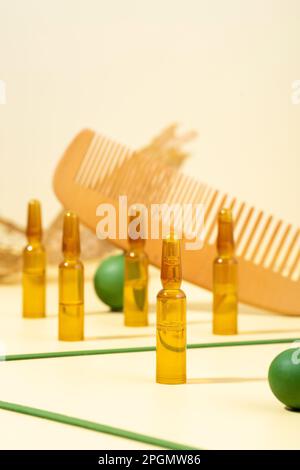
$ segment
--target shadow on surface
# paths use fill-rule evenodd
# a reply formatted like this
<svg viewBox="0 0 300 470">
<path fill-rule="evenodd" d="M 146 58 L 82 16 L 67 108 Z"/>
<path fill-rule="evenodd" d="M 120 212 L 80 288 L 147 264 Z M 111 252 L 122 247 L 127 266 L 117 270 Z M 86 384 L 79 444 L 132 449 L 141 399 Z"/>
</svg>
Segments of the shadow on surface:
<svg viewBox="0 0 300 470">
<path fill-rule="evenodd" d="M 265 381 L 268 379 L 261 377 L 216 377 L 218 378 L 212 377 L 214 378 L 192 378 L 187 380 L 187 384 L 216 384 L 237 383 L 250 382 Z"/>
<path fill-rule="evenodd" d="M 300 328 L 293 328 L 295 329 L 289 328 L 291 329 L 281 329 L 267 330 L 269 329 L 261 330 L 247 330 L 239 331 L 239 335 L 258 334 L 268 334 L 287 333 L 300 333 Z"/>
<path fill-rule="evenodd" d="M 286 410 L 290 412 L 300 413 L 300 409 L 292 408 L 288 408 L 290 407 L 285 406 L 285 410 Z"/>
<path fill-rule="evenodd" d="M 117 335 L 97 336 L 89 336 L 85 337 L 85 341 L 94 341 L 105 340 L 124 339 L 131 339 L 146 338 L 153 337 L 154 335 L 150 333 L 148 334 L 141 334 L 121 335 Z"/>
</svg>

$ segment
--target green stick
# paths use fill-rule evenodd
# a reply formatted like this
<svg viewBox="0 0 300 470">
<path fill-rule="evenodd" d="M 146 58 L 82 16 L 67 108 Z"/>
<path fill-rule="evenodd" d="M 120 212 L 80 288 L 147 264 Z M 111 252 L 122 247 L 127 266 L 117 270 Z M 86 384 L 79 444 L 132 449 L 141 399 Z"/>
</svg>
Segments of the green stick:
<svg viewBox="0 0 300 470">
<path fill-rule="evenodd" d="M 34 408 L 10 402 L 0 401 L 0 409 L 6 410 L 52 421 L 82 428 L 101 433 L 103 433 L 115 436 L 140 442 L 152 445 L 158 447 L 173 450 L 193 450 L 194 448 L 186 445 L 138 433 L 115 427 L 86 420 L 57 413 L 42 409 Z"/>
<path fill-rule="evenodd" d="M 63 351 L 39 353 L 15 354 L 5 356 L 2 360 L 11 361 L 21 360 L 40 359 L 55 358 L 68 357 L 81 356 L 104 355 L 110 354 L 131 353 L 148 352 L 157 350 L 155 346 L 145 346 L 141 347 L 124 348 L 106 349 L 79 350 L 69 351 Z M 300 341 L 300 338 L 281 338 L 277 339 L 271 339 L 253 340 L 243 341 L 221 342 L 187 344 L 187 349 L 198 349 L 224 347 L 247 346 L 263 345 L 278 344 L 291 343 L 296 341 Z"/>
</svg>

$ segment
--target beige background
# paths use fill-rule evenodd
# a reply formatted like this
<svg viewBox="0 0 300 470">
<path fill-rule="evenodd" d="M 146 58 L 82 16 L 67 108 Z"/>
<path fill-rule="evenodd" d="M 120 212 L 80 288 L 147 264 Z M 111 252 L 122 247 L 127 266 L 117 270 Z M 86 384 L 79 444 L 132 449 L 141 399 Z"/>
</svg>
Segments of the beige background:
<svg viewBox="0 0 300 470">
<path fill-rule="evenodd" d="M 199 139 L 191 148 L 193 156 L 184 169 L 204 181 L 299 224 L 300 106 L 291 104 L 292 82 L 300 77 L 300 0 L 210 0 L 125 0 L 0 0 L 0 79 L 5 80 L 7 88 L 7 105 L 0 105 L 0 215 L 10 217 L 23 225 L 27 198 L 34 196 L 43 200 L 45 221 L 49 223 L 59 207 L 51 188 L 53 170 L 65 147 L 75 133 L 83 127 L 90 126 L 133 146 L 142 145 L 169 122 L 177 121 L 199 132 Z"/>
</svg>

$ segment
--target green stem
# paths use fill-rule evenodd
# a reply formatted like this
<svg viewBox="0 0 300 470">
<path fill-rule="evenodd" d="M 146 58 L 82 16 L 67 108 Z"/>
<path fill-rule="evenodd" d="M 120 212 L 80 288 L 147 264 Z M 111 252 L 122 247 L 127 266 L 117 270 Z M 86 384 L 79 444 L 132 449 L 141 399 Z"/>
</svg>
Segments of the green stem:
<svg viewBox="0 0 300 470">
<path fill-rule="evenodd" d="M 81 356 L 104 355 L 108 354 L 131 353 L 148 352 L 157 350 L 155 346 L 144 346 L 142 347 L 121 348 L 109 349 L 76 350 L 72 351 L 63 351 L 39 353 L 15 354 L 5 356 L 3 359 L 7 361 L 55 358 Z M 224 347 L 245 346 L 263 345 L 278 344 L 291 343 L 296 341 L 300 341 L 300 338 L 280 338 L 278 339 L 271 339 L 253 340 L 243 341 L 221 342 L 196 343 L 187 345 L 187 349 L 198 349 Z"/>
<path fill-rule="evenodd" d="M 115 436 L 140 442 L 162 448 L 173 450 L 193 450 L 194 448 L 186 445 L 138 433 L 115 427 L 86 420 L 57 413 L 42 409 L 34 408 L 10 402 L 0 401 L 0 409 L 6 410 L 52 421 L 82 428 L 101 433 L 103 433 Z"/>
</svg>

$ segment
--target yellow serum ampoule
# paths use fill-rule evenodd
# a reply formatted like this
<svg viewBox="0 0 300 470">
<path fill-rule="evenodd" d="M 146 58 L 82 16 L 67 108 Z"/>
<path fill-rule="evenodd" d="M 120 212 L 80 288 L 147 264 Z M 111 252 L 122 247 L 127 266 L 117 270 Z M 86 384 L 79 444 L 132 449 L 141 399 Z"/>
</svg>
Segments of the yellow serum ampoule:
<svg viewBox="0 0 300 470">
<path fill-rule="evenodd" d="M 124 322 L 125 326 L 136 327 L 148 326 L 148 257 L 144 250 L 145 244 L 145 240 L 140 236 L 132 235 L 132 231 L 131 224 L 135 217 L 130 215 L 129 219 L 128 234 L 128 242 L 129 246 L 125 254 L 124 291 L 123 304 L 124 302 Z M 144 219 L 141 213 L 141 221 Z"/>
<path fill-rule="evenodd" d="M 220 335 L 232 335 L 237 334 L 238 330 L 238 264 L 234 254 L 234 248 L 233 225 L 232 213 L 230 209 L 222 209 L 219 214 L 218 221 L 217 250 L 218 254 L 213 264 L 213 333 Z"/>
<path fill-rule="evenodd" d="M 22 279 L 23 301 L 23 318 L 38 318 L 45 317 L 46 311 L 45 301 L 46 281 L 46 257 L 45 250 L 42 243 L 42 232 L 41 209 L 39 201 L 35 200 L 31 200 L 28 204 L 28 214 L 26 234 L 28 242 L 23 251 L 23 272 Z"/>
<path fill-rule="evenodd" d="M 62 249 L 64 258 L 59 267 L 59 332 L 58 334 L 59 340 L 68 341 L 79 341 L 84 339 L 84 267 L 79 258 L 80 252 L 80 245 L 79 222 L 76 214 L 70 211 L 65 213 L 63 227 L 63 238 Z"/>
<path fill-rule="evenodd" d="M 163 240 L 161 268 L 161 278 L 163 289 L 157 294 L 157 324 L 156 347 L 156 382 L 163 384 L 181 384 L 186 383 L 186 297 L 184 292 L 180 289 L 182 278 L 180 247 L 180 240 L 176 239 L 172 232 L 170 236 Z"/>
</svg>

